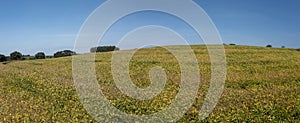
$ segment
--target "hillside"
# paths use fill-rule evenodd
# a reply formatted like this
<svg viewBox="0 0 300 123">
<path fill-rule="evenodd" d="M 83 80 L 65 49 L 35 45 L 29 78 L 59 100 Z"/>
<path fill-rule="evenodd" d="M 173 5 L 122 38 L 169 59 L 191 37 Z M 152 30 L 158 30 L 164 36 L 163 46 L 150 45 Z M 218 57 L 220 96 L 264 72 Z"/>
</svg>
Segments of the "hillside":
<svg viewBox="0 0 300 123">
<path fill-rule="evenodd" d="M 219 122 L 222 121 L 236 121 L 272 122 L 277 121 L 296 122 L 300 122 L 300 52 L 292 49 L 283 49 L 243 46 L 232 46 L 226 45 L 227 73 L 227 77 L 224 91 L 218 104 L 211 115 L 203 121 Z M 19 122 L 23 121 L 38 122 L 96 122 L 87 113 L 80 102 L 77 95 L 72 78 L 72 57 L 64 57 L 64 58 L 10 62 L 8 65 L 0 64 L 0 122 Z M 112 53 L 97 53 L 96 58 L 96 64 L 97 76 L 103 92 L 113 105 L 124 112 L 138 115 L 155 113 L 169 106 L 172 102 L 178 92 L 180 79 L 180 69 L 175 57 L 166 50 L 162 48 L 156 48 L 140 49 L 134 56 L 130 63 L 130 76 L 134 83 L 139 87 L 144 88 L 150 85 L 150 80 L 148 77 L 148 71 L 155 66 L 160 66 L 164 68 L 168 77 L 167 83 L 164 91 L 152 100 L 142 101 L 134 100 L 125 96 L 118 90 L 114 84 L 110 69 L 110 61 Z M 201 45 L 192 46 L 198 60 L 201 78 L 201 84 L 197 99 L 189 111 L 179 122 L 186 122 L 197 121 L 196 117 L 199 112 L 198 108 L 202 106 L 203 101 L 210 83 L 210 59 L 206 47 Z M 180 46 L 177 46 L 178 50 L 180 50 Z"/>
</svg>

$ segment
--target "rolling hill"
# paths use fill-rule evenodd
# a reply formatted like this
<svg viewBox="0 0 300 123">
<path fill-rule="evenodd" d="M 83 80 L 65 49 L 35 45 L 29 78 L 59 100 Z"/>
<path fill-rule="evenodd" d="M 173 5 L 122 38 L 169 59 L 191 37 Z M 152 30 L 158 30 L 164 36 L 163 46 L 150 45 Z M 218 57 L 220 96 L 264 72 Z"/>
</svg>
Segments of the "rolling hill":
<svg viewBox="0 0 300 123">
<path fill-rule="evenodd" d="M 270 48 L 246 46 L 235 46 L 225 45 L 227 65 L 227 78 L 223 94 L 218 104 L 209 117 L 201 121 L 197 119 L 199 110 L 202 105 L 210 83 L 210 59 L 206 47 L 202 45 L 193 45 L 192 47 L 196 55 L 199 65 L 201 80 L 197 98 L 192 106 L 179 122 L 236 122 L 240 121 L 251 122 L 273 122 L 277 121 L 292 122 L 300 122 L 300 52 L 293 49 L 281 48 Z M 72 77 L 72 57 L 65 57 L 63 58 L 38 60 L 18 61 L 11 62 L 7 64 L 0 64 L 0 122 L 89 122 L 96 122 L 85 110 L 79 100 Z M 136 52 L 130 63 L 130 76 L 134 84 L 144 89 L 151 84 L 148 74 L 152 67 L 159 66 L 164 68 L 167 76 L 167 82 L 163 92 L 151 100 L 140 101 L 127 97 L 118 90 L 114 84 L 110 64 L 112 52 L 104 53 L 97 53 L 95 62 L 98 80 L 100 87 L 112 105 L 124 112 L 138 115 L 155 113 L 168 107 L 176 96 L 180 87 L 180 68 L 175 57 L 165 49 L 159 47 L 141 49 Z M 180 51 L 181 46 L 173 46 Z"/>
</svg>

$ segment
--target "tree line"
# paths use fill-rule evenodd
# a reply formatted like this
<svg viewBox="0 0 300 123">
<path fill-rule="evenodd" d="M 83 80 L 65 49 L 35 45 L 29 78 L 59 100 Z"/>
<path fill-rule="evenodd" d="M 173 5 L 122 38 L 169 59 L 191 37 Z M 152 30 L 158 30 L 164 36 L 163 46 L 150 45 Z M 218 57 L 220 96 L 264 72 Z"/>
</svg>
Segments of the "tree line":
<svg viewBox="0 0 300 123">
<path fill-rule="evenodd" d="M 0 54 L 0 62 L 15 60 L 28 60 L 39 59 L 52 58 L 56 58 L 69 56 L 76 55 L 76 52 L 69 50 L 65 50 L 61 51 L 58 51 L 51 56 L 46 56 L 44 52 L 40 52 L 36 53 L 34 56 L 27 55 L 23 55 L 21 52 L 15 51 L 10 54 L 10 56 L 7 56 Z M 107 52 L 120 50 L 121 49 L 115 46 L 97 46 L 99 47 L 94 47 L 90 49 L 91 54 L 92 53 L 99 52 Z"/>
<path fill-rule="evenodd" d="M 29 60 L 38 59 L 53 58 L 53 57 L 56 58 L 68 56 L 76 55 L 76 52 L 69 50 L 65 50 L 63 51 L 59 51 L 53 54 L 55 55 L 51 56 L 46 56 L 44 52 L 39 52 L 37 53 L 33 56 L 27 55 L 23 55 L 21 52 L 15 51 L 11 53 L 10 52 L 10 56 L 7 56 L 0 54 L 0 62 L 16 60 Z"/>
<path fill-rule="evenodd" d="M 97 46 L 99 47 L 94 47 L 90 49 L 91 54 L 92 53 L 99 52 L 106 52 L 117 51 L 121 49 L 115 46 Z"/>
</svg>

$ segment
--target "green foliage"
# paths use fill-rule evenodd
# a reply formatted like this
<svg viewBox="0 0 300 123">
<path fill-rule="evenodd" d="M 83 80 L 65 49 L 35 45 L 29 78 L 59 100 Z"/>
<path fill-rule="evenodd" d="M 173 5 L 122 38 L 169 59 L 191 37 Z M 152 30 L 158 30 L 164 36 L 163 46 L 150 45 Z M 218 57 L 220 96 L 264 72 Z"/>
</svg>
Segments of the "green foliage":
<svg viewBox="0 0 300 123">
<path fill-rule="evenodd" d="M 55 56 L 46 56 L 46 58 L 53 58 Z"/>
<path fill-rule="evenodd" d="M 35 58 L 38 59 L 45 59 L 46 57 L 45 53 L 43 52 L 37 52 L 39 53 L 35 54 Z"/>
<path fill-rule="evenodd" d="M 76 55 L 77 54 L 73 51 L 69 50 L 65 50 L 63 51 L 59 51 L 54 54 L 54 58 L 56 58 L 68 56 Z"/>
<path fill-rule="evenodd" d="M 60 57 L 64 57 L 64 55 L 62 51 L 59 51 L 55 53 L 54 56 L 56 58 Z"/>
<path fill-rule="evenodd" d="M 120 50 L 118 47 L 114 46 L 101 46 L 97 47 L 94 47 L 90 49 L 91 54 L 92 53 L 97 52 L 107 52 Z"/>
<path fill-rule="evenodd" d="M 13 51 L 10 55 L 11 60 L 21 60 L 22 58 L 22 54 L 20 52 L 16 51 L 14 53 Z"/>
<path fill-rule="evenodd" d="M 0 62 L 3 62 L 7 60 L 5 55 L 0 54 Z"/>
<path fill-rule="evenodd" d="M 70 56 L 75 55 L 77 54 L 73 51 L 69 50 L 65 50 L 61 52 L 63 53 L 62 54 L 65 56 Z"/>
<path fill-rule="evenodd" d="M 265 47 L 269 48 L 272 48 L 272 45 L 268 45 Z"/>
</svg>

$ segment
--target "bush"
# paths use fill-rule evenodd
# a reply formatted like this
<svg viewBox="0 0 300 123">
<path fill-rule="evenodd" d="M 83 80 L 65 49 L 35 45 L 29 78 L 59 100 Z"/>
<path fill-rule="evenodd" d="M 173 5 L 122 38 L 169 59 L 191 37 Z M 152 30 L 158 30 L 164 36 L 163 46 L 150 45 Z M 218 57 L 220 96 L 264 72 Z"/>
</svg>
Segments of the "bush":
<svg viewBox="0 0 300 123">
<path fill-rule="evenodd" d="M 45 59 L 46 57 L 45 53 L 41 52 L 37 52 L 39 53 L 35 54 L 35 59 Z"/>
<path fill-rule="evenodd" d="M 228 45 L 237 45 L 232 43 L 230 44 Z"/>
<path fill-rule="evenodd" d="M 5 56 L 5 55 L 0 54 L 0 62 L 3 62 L 7 60 Z"/>
<path fill-rule="evenodd" d="M 76 55 L 76 52 L 69 50 L 65 50 L 63 51 L 59 51 L 54 54 L 54 58 L 62 57 L 69 56 Z"/>
<path fill-rule="evenodd" d="M 272 45 L 268 45 L 265 47 L 272 48 Z"/>
<path fill-rule="evenodd" d="M 53 58 L 55 56 L 46 56 L 46 58 Z"/>
<path fill-rule="evenodd" d="M 107 52 L 120 50 L 118 47 L 114 46 L 101 46 L 97 47 L 94 47 L 90 49 L 91 54 L 92 53 L 97 52 Z"/>
<path fill-rule="evenodd" d="M 297 49 L 296 50 L 296 51 L 300 51 L 300 48 L 299 48 Z"/>
<path fill-rule="evenodd" d="M 11 61 L 12 60 L 21 60 L 22 58 L 22 54 L 19 52 L 16 51 L 10 54 Z"/>
<path fill-rule="evenodd" d="M 25 55 L 23 55 L 21 59 L 22 60 L 34 60 L 35 58 L 35 56 Z"/>
</svg>

